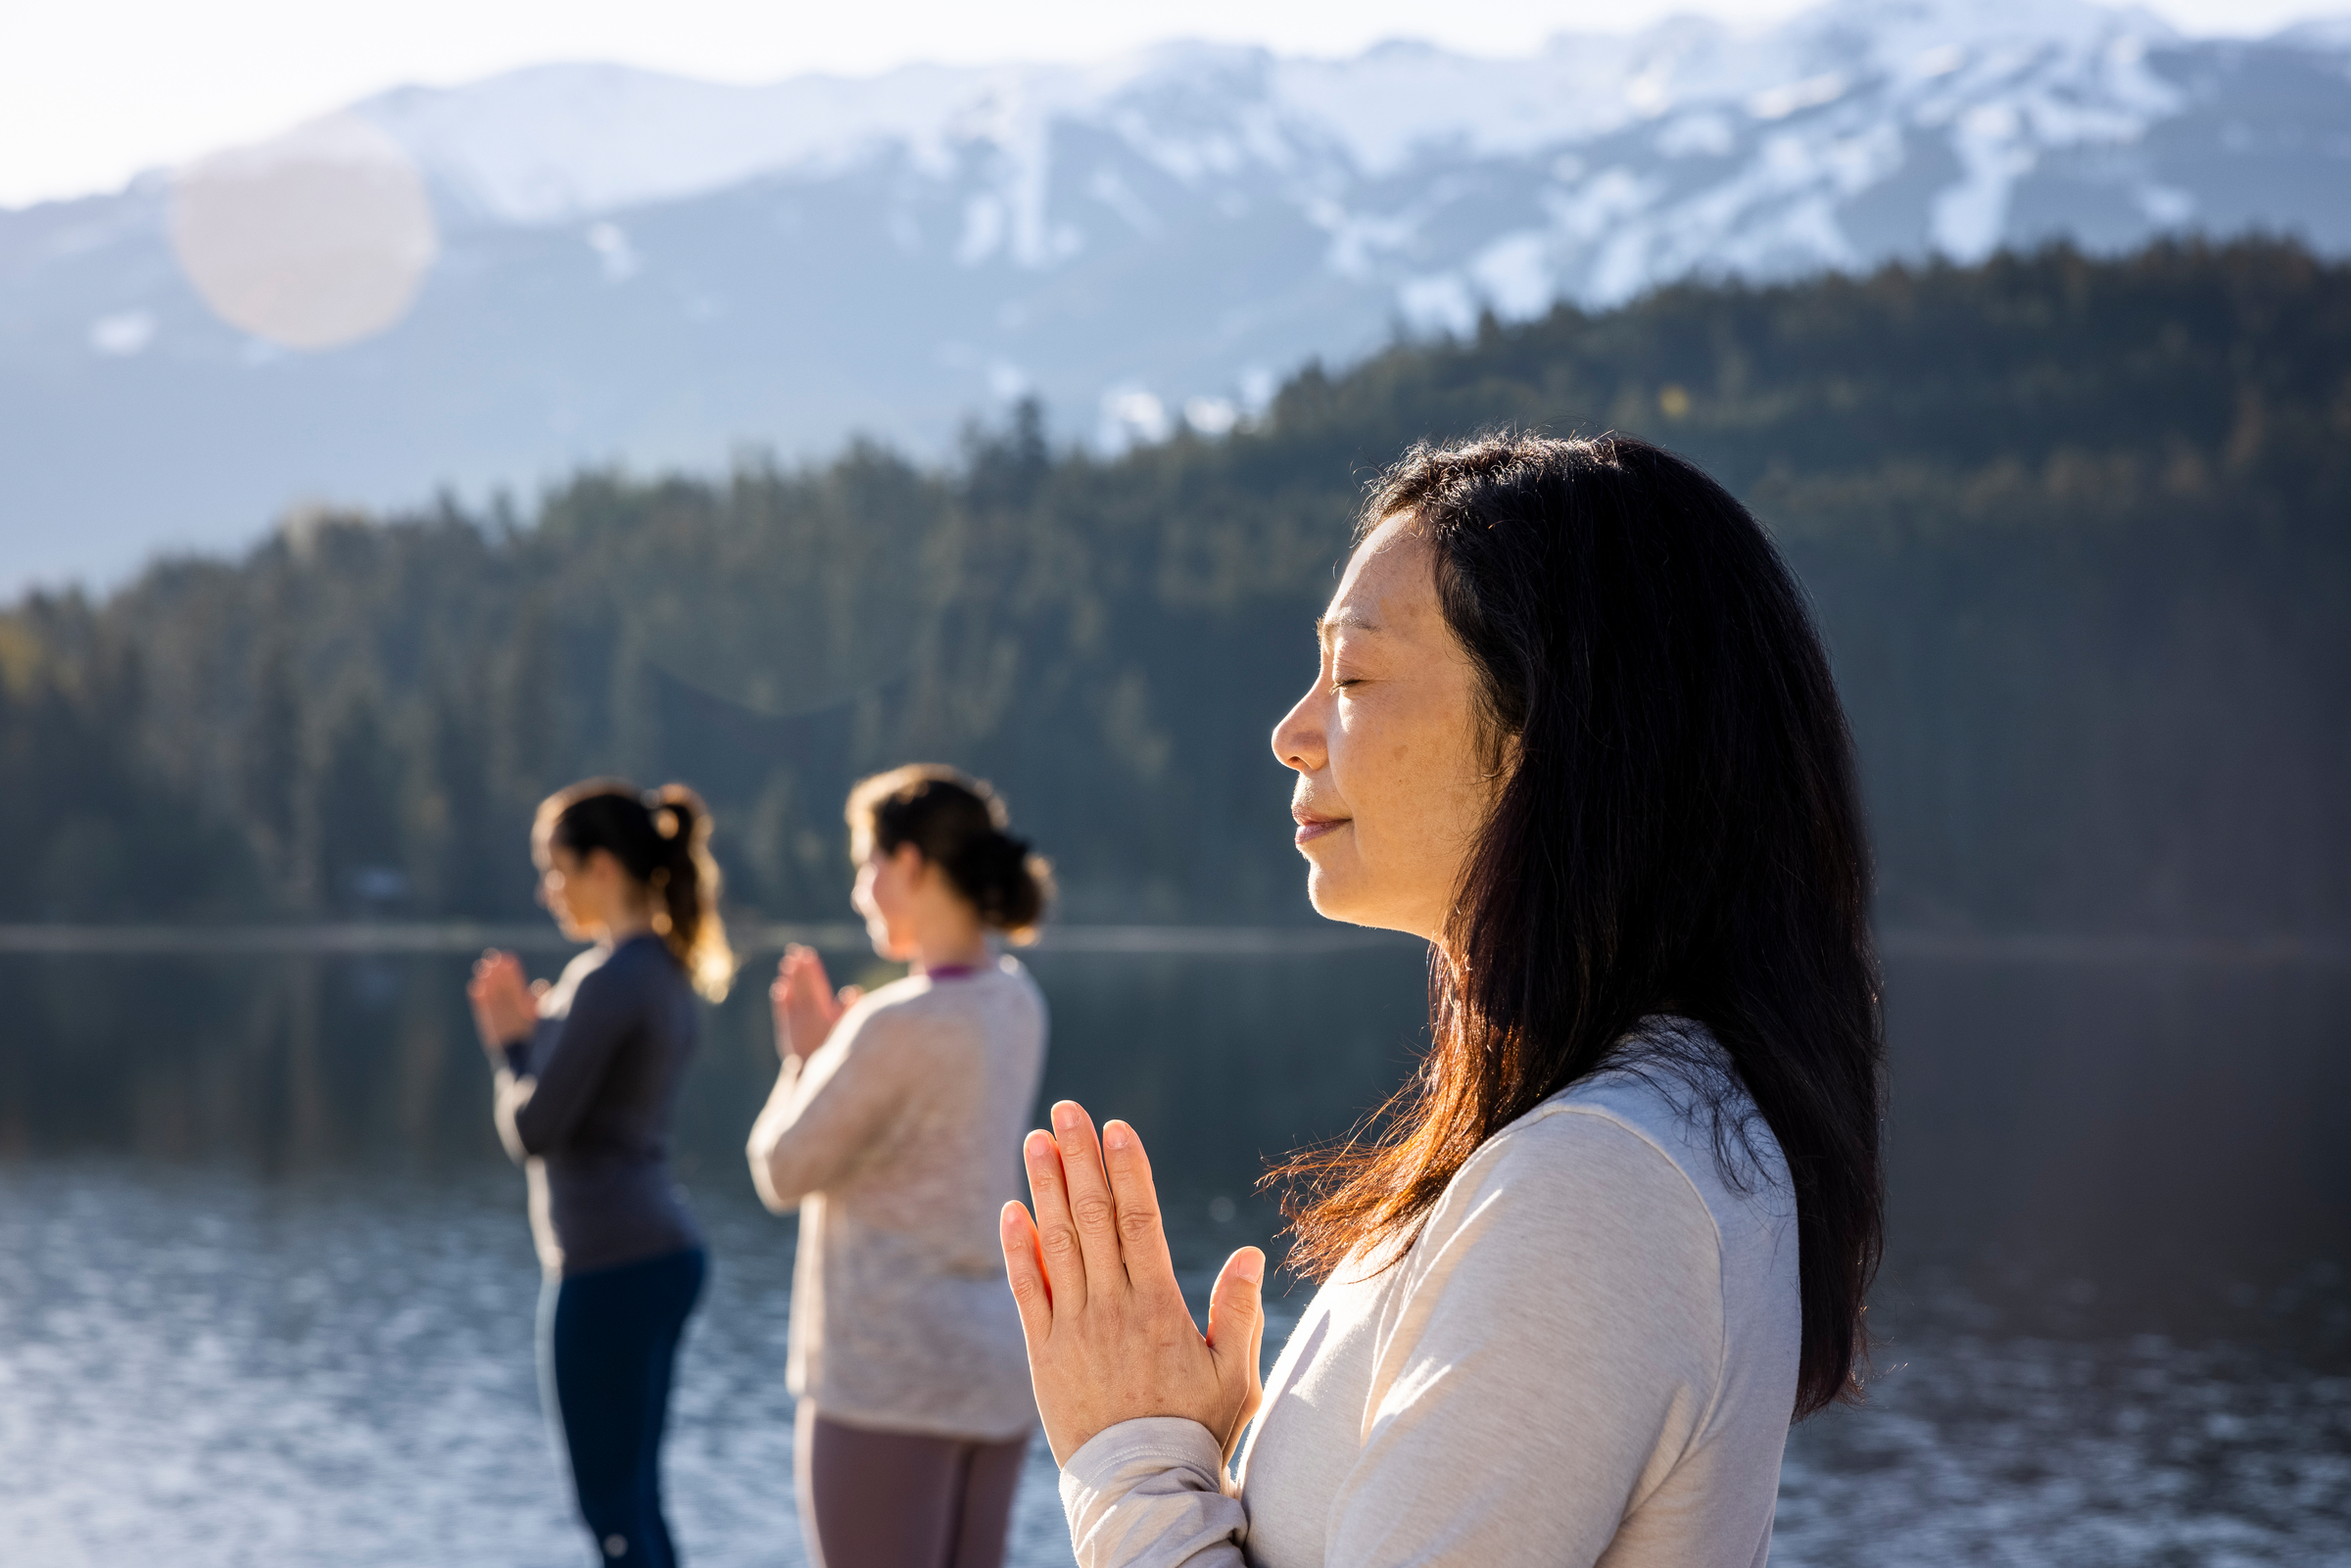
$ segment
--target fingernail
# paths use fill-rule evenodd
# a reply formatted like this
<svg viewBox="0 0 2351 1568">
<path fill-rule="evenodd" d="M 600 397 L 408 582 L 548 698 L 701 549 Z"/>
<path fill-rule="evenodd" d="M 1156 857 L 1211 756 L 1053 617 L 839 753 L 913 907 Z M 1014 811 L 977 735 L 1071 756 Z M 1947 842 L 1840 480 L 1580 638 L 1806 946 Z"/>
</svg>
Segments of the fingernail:
<svg viewBox="0 0 2351 1568">
<path fill-rule="evenodd" d="M 1264 1274 L 1265 1259 L 1263 1254 L 1252 1249 L 1242 1259 L 1236 1270 L 1237 1276 L 1244 1281 L 1253 1284 L 1261 1282 Z"/>
<path fill-rule="evenodd" d="M 1053 1107 L 1052 1117 L 1055 1127 L 1062 1132 L 1068 1132 L 1078 1125 L 1079 1116 L 1078 1109 L 1073 1103 L 1063 1102 Z"/>
<path fill-rule="evenodd" d="M 1122 1121 L 1111 1121 L 1104 1129 L 1103 1139 L 1106 1149 L 1123 1151 L 1130 1147 L 1135 1140 L 1131 1129 Z"/>
</svg>

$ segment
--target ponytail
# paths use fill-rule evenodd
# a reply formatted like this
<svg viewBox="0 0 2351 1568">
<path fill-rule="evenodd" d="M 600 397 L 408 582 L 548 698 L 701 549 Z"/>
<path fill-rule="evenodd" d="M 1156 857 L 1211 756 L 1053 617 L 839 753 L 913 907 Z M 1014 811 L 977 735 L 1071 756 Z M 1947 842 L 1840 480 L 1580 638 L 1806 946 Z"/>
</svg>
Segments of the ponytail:
<svg viewBox="0 0 2351 1568">
<path fill-rule="evenodd" d="M 1006 931 L 1016 943 L 1032 941 L 1055 890 L 1050 863 L 1010 831 L 1006 806 L 987 783 L 939 765 L 911 764 L 860 782 L 850 792 L 845 815 L 851 830 L 853 858 L 861 860 L 875 849 L 887 854 L 909 842 L 940 869 L 986 926 Z"/>
<path fill-rule="evenodd" d="M 646 795 L 648 814 L 667 857 L 647 878 L 657 904 L 652 925 L 689 974 L 697 990 L 712 1002 L 724 1000 L 737 968 L 718 908 L 722 877 L 707 844 L 713 829 L 712 817 L 696 792 L 683 784 L 671 783 Z"/>
<path fill-rule="evenodd" d="M 558 845 L 579 856 L 600 848 L 611 854 L 629 876 L 645 886 L 652 905 L 650 925 L 699 993 L 712 1002 L 724 1000 L 737 969 L 718 909 L 723 878 L 708 846 L 713 822 L 701 799 L 688 785 L 674 783 L 641 793 L 623 780 L 600 779 L 577 784 L 549 797 L 540 810 L 536 835 L 543 844 Z"/>
</svg>

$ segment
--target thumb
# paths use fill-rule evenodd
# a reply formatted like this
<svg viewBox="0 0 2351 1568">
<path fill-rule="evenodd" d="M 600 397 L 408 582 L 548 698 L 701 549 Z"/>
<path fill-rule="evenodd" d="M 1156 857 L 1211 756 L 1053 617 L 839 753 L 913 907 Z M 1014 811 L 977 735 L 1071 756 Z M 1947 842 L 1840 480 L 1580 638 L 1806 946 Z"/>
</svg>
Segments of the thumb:
<svg viewBox="0 0 2351 1568">
<path fill-rule="evenodd" d="M 841 987 L 837 996 L 838 1003 L 843 1011 L 856 1005 L 864 995 L 863 986 L 851 984 Z"/>
<path fill-rule="evenodd" d="M 1254 1353 L 1263 1319 L 1261 1292 L 1266 1257 L 1257 1247 L 1245 1247 L 1233 1253 L 1222 1269 L 1211 1294 L 1207 1342 L 1223 1375 L 1227 1364 L 1245 1363 L 1253 1374 L 1255 1367 Z"/>
<path fill-rule="evenodd" d="M 1255 1247 L 1238 1250 L 1225 1263 L 1212 1292 L 1207 1341 L 1220 1385 L 1237 1397 L 1230 1423 L 1221 1437 L 1224 1459 L 1229 1464 L 1242 1434 L 1262 1402 L 1260 1359 L 1264 1322 L 1262 1286 L 1266 1263 L 1264 1254 Z"/>
</svg>

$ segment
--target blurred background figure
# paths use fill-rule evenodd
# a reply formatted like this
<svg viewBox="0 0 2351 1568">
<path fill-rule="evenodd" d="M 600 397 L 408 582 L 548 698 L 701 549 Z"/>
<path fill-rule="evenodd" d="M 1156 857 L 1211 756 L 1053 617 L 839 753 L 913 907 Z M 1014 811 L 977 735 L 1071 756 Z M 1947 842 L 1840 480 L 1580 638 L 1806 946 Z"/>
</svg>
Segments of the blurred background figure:
<svg viewBox="0 0 2351 1568">
<path fill-rule="evenodd" d="M 541 806 L 533 841 L 545 903 L 567 938 L 595 944 L 572 960 L 554 985 L 527 983 L 518 958 L 494 949 L 477 963 L 468 991 L 481 1039 L 496 1068 L 496 1123 L 509 1154 L 528 1170 L 532 1226 L 546 1277 L 537 1329 L 542 1397 L 568 1454 L 580 1514 L 606 1562 L 667 1568 L 678 1560 L 660 1503 L 659 1454 L 674 1361 L 686 1320 L 701 1292 L 706 1264 L 701 1233 L 671 1181 L 668 1144 L 672 1108 L 699 1028 L 695 993 L 720 1001 L 735 968 L 718 912 L 719 873 L 707 847 L 711 822 L 696 792 L 676 783 L 646 794 L 617 780 L 590 780 L 554 793 Z"/>
<path fill-rule="evenodd" d="M 864 996 L 854 985 L 835 992 L 815 952 L 796 946 L 785 955 L 772 992 L 781 1072 L 747 1149 L 754 1182 L 771 1211 L 800 1210 L 788 1383 L 796 1397 L 795 1478 L 807 1549 L 817 1568 L 993 1568 L 1002 1561 L 1016 1485 L 1035 1416 L 1020 1326 L 995 1259 L 995 1212 L 1018 1185 L 1018 1148 L 1041 1080 L 1047 1025 L 1043 997 L 1018 961 L 990 954 L 989 932 L 1033 933 L 1052 891 L 1049 865 L 1008 831 L 1007 812 L 988 784 L 940 766 L 909 765 L 861 782 L 846 807 L 857 873 L 853 899 L 880 957 L 911 966 L 909 976 Z"/>
</svg>

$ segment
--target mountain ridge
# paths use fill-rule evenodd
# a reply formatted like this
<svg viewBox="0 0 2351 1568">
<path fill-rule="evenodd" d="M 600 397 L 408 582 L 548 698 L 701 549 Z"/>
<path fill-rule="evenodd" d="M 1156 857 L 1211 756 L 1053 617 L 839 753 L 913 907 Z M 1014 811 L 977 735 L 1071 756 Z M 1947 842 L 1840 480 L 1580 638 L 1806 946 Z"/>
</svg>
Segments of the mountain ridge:
<svg viewBox="0 0 2351 1568">
<path fill-rule="evenodd" d="M 455 89 L 399 89 L 349 111 L 397 145 L 431 190 L 440 249 L 407 318 L 379 336 L 317 354 L 281 350 L 216 319 L 173 261 L 168 178 L 81 202 L 0 214 L 0 464 L 19 479 L 6 513 L 16 582 L 117 577 L 158 546 L 237 541 L 305 497 L 392 505 L 446 484 L 477 497 L 592 462 L 706 467 L 744 444 L 814 457 L 856 432 L 935 456 L 966 420 L 1033 394 L 1053 409 L 1058 435 L 1110 452 L 1188 427 L 1213 435 L 1256 414 L 1281 374 L 1312 358 L 1348 363 L 1396 336 L 1443 337 L 1570 305 L 1603 309 L 1682 277 L 1779 278 L 2062 241 L 2116 254 L 2163 233 L 2292 232 L 2321 255 L 2351 251 L 2351 24 L 2313 23 L 2256 42 L 2186 38 L 2148 14 L 2065 3 L 1838 0 L 1759 31 L 1684 19 L 1627 36 L 1560 37 L 1536 56 L 1491 61 L 1402 42 L 1333 61 L 1223 45 L 1169 44 L 1089 66 L 910 67 L 880 76 L 726 87 L 611 67 L 541 67 Z"/>
</svg>

